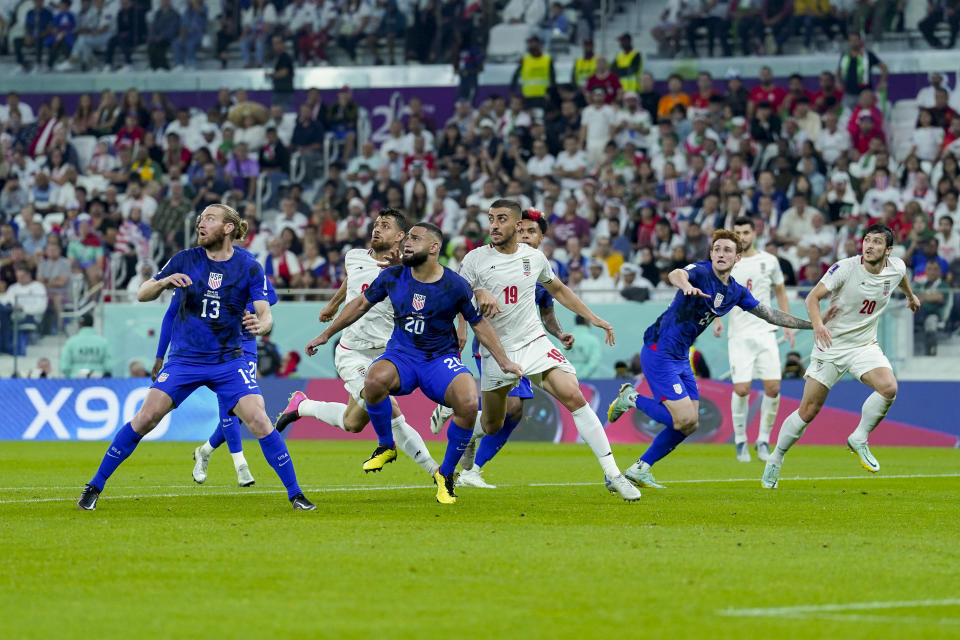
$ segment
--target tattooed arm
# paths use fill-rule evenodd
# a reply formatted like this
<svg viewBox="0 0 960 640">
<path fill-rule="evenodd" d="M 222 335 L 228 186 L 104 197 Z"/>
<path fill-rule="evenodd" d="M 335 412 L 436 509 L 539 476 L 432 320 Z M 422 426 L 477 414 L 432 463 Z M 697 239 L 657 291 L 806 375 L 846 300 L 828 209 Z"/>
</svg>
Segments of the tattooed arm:
<svg viewBox="0 0 960 640">
<path fill-rule="evenodd" d="M 748 312 L 753 315 L 762 319 L 771 324 L 787 328 L 796 329 L 804 329 L 809 330 L 814 327 L 810 321 L 798 318 L 778 309 L 774 309 L 764 304 L 760 304 Z"/>
</svg>

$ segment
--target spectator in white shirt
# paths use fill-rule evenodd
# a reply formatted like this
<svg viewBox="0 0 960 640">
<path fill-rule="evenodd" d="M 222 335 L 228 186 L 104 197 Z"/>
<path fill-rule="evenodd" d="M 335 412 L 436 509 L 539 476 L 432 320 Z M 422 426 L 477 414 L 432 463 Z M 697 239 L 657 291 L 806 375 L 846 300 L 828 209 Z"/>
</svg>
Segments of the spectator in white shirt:
<svg viewBox="0 0 960 640">
<path fill-rule="evenodd" d="M 780 244 L 797 245 L 807 236 L 816 232 L 812 222 L 813 216 L 820 213 L 817 209 L 809 206 L 806 195 L 801 192 L 796 192 L 792 199 L 792 206 L 785 211 L 778 221 L 775 237 Z"/>
<path fill-rule="evenodd" d="M 800 242 L 800 247 L 806 249 L 815 246 L 819 248 L 824 259 L 830 261 L 836 241 L 836 229 L 832 226 L 825 224 L 825 218 L 821 212 L 817 211 L 811 215 L 811 222 L 813 230 L 803 236 Z"/>
<path fill-rule="evenodd" d="M 10 285 L 6 293 L 7 300 L 16 308 L 21 310 L 25 315 L 21 322 L 31 322 L 39 324 L 48 306 L 48 297 L 46 289 L 43 284 L 33 279 L 30 268 L 25 265 L 18 265 L 15 270 L 17 280 L 14 284 Z"/>
<path fill-rule="evenodd" d="M 149 223 L 157 209 L 158 205 L 157 201 L 151 196 L 143 193 L 141 180 L 137 177 L 131 176 L 127 186 L 126 196 L 124 200 L 120 205 L 119 209 L 124 219 L 129 218 L 131 209 L 135 207 L 140 209 L 143 222 Z"/>
<path fill-rule="evenodd" d="M 242 126 L 235 131 L 234 136 L 234 140 L 237 145 L 243 143 L 247 144 L 249 151 L 256 155 L 266 143 L 266 132 L 264 126 L 257 124 L 253 116 L 249 114 L 243 117 Z"/>
<path fill-rule="evenodd" d="M 960 198 L 956 189 L 950 188 L 943 196 L 942 201 L 937 207 L 934 212 L 934 227 L 939 227 L 939 221 L 945 216 L 949 216 L 955 221 L 960 219 Z"/>
<path fill-rule="evenodd" d="M 531 179 L 541 188 L 540 181 L 543 177 L 551 176 L 554 172 L 554 168 L 556 163 L 556 159 L 553 155 L 549 154 L 545 141 L 541 140 L 536 140 L 533 144 L 533 156 L 527 160 L 526 164 L 527 168 L 527 172 Z"/>
<path fill-rule="evenodd" d="M 677 138 L 672 134 L 662 138 L 662 147 L 659 153 L 656 154 L 651 161 L 651 165 L 657 176 L 658 181 L 664 180 L 664 167 L 668 162 L 673 164 L 675 170 L 678 175 L 683 175 L 687 172 L 688 168 L 685 157 L 681 152 L 677 150 Z"/>
<path fill-rule="evenodd" d="M 644 147 L 652 126 L 652 115 L 640 106 L 638 94 L 634 91 L 628 91 L 623 94 L 624 107 L 616 114 L 615 125 L 616 131 L 615 140 L 620 148 L 628 142 L 632 142 L 639 147 Z"/>
<path fill-rule="evenodd" d="M 928 74 L 930 85 L 922 88 L 917 94 L 916 99 L 918 106 L 922 108 L 930 108 L 934 106 L 936 101 L 935 98 L 937 90 L 942 88 L 949 93 L 951 88 L 944 82 L 945 78 L 943 72 L 935 71 Z"/>
<path fill-rule="evenodd" d="M 605 262 L 601 260 L 591 260 L 588 265 L 588 272 L 589 278 L 585 278 L 580 284 L 580 297 L 587 304 L 617 303 L 621 300 L 615 280 L 607 272 L 607 267 Z"/>
<path fill-rule="evenodd" d="M 280 236 L 284 228 L 291 228 L 299 238 L 303 237 L 305 229 L 308 223 L 307 217 L 298 211 L 295 201 L 289 197 L 284 197 L 281 202 L 281 214 L 274 219 L 270 229 L 273 236 Z"/>
<path fill-rule="evenodd" d="M 916 155 L 919 159 L 934 162 L 939 156 L 945 133 L 942 127 L 934 126 L 932 113 L 927 109 L 921 109 L 918 118 L 918 125 L 911 135 L 911 142 L 912 146 L 909 155 Z"/>
<path fill-rule="evenodd" d="M 936 237 L 939 242 L 939 255 L 949 263 L 960 257 L 960 234 L 954 228 L 954 221 L 953 217 L 945 215 L 938 220 L 936 227 Z"/>
<path fill-rule="evenodd" d="M 581 141 L 586 150 L 588 162 L 592 165 L 599 163 L 603 157 L 604 149 L 611 138 L 617 114 L 611 106 L 605 103 L 605 90 L 599 87 L 594 89 L 591 95 L 591 102 L 581 113 L 581 127 L 580 131 Z"/>
<path fill-rule="evenodd" d="M 384 159 L 376 154 L 376 149 L 372 141 L 368 140 L 361 145 L 360 154 L 351 159 L 347 166 L 346 175 L 347 180 L 356 180 L 358 171 L 362 165 L 366 165 L 371 173 L 375 174 L 381 165 L 384 164 Z"/>
<path fill-rule="evenodd" d="M 542 0 L 510 0 L 503 9 L 501 15 L 504 23 L 515 24 L 524 23 L 533 26 L 538 25 L 544 18 L 546 14 L 546 3 Z"/>
<path fill-rule="evenodd" d="M 937 206 L 937 199 L 934 191 L 929 184 L 929 178 L 926 173 L 920 171 L 915 174 L 914 179 L 913 187 L 907 187 L 902 190 L 902 196 L 900 202 L 901 211 L 907 203 L 914 201 L 918 202 L 922 210 L 929 216 L 933 216 L 935 210 Z"/>
<path fill-rule="evenodd" d="M 412 141 L 408 142 L 403 129 L 403 124 L 398 118 L 390 122 L 388 139 L 381 143 L 380 152 L 383 157 L 387 159 L 389 151 L 395 151 L 401 156 L 409 155 L 412 151 Z"/>
<path fill-rule="evenodd" d="M 852 146 L 850 135 L 846 130 L 840 127 L 837 115 L 831 111 L 824 115 L 824 125 L 814 146 L 819 151 L 825 162 L 830 165 L 834 164 L 839 156 L 845 154 Z"/>
<path fill-rule="evenodd" d="M 177 119 L 166 126 L 165 134 L 174 133 L 178 134 L 182 145 L 193 153 L 205 144 L 200 131 L 200 127 L 194 125 L 191 120 L 189 108 L 180 108 L 177 112 Z M 206 125 L 215 129 L 215 125 L 210 124 Z"/>
</svg>

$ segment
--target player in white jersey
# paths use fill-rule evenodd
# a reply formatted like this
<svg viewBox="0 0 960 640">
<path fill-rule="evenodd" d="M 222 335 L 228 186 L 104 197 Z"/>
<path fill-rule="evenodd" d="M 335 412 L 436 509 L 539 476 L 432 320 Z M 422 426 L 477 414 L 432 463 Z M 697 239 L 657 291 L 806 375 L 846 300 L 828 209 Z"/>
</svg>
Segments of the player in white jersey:
<svg viewBox="0 0 960 640">
<path fill-rule="evenodd" d="M 489 319 L 499 337 L 509 360 L 518 364 L 529 379 L 559 400 L 571 412 L 579 434 L 595 454 L 603 468 L 608 489 L 627 500 L 638 500 L 641 494 L 623 475 L 617 466 L 601 423 L 582 395 L 574 368 L 546 336 L 536 308 L 535 293 L 537 281 L 561 304 L 605 331 L 607 344 L 614 344 L 613 326 L 592 312 L 555 274 L 543 253 L 517 241 L 521 218 L 521 205 L 515 201 L 500 199 L 492 203 L 488 215 L 491 244 L 473 250 L 465 256 L 459 271 L 473 289 L 481 313 Z M 486 348 L 482 348 L 481 402 L 482 406 L 481 423 L 485 434 L 497 433 L 505 422 L 507 393 L 520 381 L 518 376 L 502 371 Z"/>
<path fill-rule="evenodd" d="M 310 400 L 302 391 L 295 392 L 276 422 L 276 429 L 281 432 L 301 417 L 313 417 L 351 433 L 360 433 L 369 421 L 362 394 L 367 367 L 383 353 L 394 327 L 393 308 L 388 299 L 375 306 L 362 318 L 344 331 L 335 350 L 335 366 L 350 396 L 348 404 Z M 398 262 L 400 246 L 409 226 L 401 211 L 393 209 L 381 209 L 372 228 L 371 249 L 353 249 L 345 255 L 345 279 L 339 290 L 320 314 L 320 322 L 328 322 L 336 315 L 341 303 L 357 298 L 375 280 L 385 266 Z M 422 438 L 406 420 L 393 400 L 392 430 L 396 444 L 431 476 L 440 466 L 430 455 Z M 365 472 L 378 471 L 397 458 L 396 448 L 378 447 L 362 466 Z"/>
<path fill-rule="evenodd" d="M 908 306 L 915 314 L 921 304 L 911 288 L 904 261 L 890 256 L 894 242 L 893 232 L 886 225 L 874 224 L 866 229 L 862 244 L 862 255 L 840 260 L 831 267 L 806 299 L 806 305 L 814 330 L 815 344 L 807 372 L 803 395 L 799 409 L 788 416 L 781 426 L 776 447 L 767 461 L 761 481 L 763 487 L 772 489 L 777 487 L 784 454 L 801 436 L 807 425 L 815 418 L 834 384 L 847 372 L 875 390 L 863 403 L 860 422 L 847 439 L 847 447 L 857 455 L 862 466 L 870 472 L 879 471 L 879 464 L 870 451 L 867 442 L 868 436 L 885 416 L 897 395 L 897 383 L 890 364 L 877 343 L 877 328 L 880 315 L 886 307 L 895 288 L 899 288 L 906 296 Z M 829 295 L 837 314 L 825 324 L 820 313 L 820 302 Z"/>
<path fill-rule="evenodd" d="M 728 355 L 734 388 L 731 398 L 731 406 L 736 456 L 739 461 L 750 462 L 751 458 L 747 442 L 747 424 L 751 380 L 760 379 L 765 389 L 761 405 L 761 420 L 755 446 L 760 461 L 767 461 L 769 454 L 769 438 L 779 408 L 781 371 L 779 346 L 776 337 L 777 327 L 753 315 L 734 307 L 729 314 L 728 341 Z M 771 254 L 755 249 L 756 235 L 753 218 L 739 217 L 734 222 L 734 230 L 744 248 L 741 260 L 734 265 L 731 275 L 736 281 L 746 287 L 760 303 L 770 306 L 772 289 L 776 294 L 778 307 L 786 313 L 790 312 L 783 275 L 777 258 Z M 720 338 L 724 327 L 719 316 L 714 322 L 713 335 Z M 784 335 L 794 346 L 795 338 L 792 329 L 784 328 Z"/>
</svg>

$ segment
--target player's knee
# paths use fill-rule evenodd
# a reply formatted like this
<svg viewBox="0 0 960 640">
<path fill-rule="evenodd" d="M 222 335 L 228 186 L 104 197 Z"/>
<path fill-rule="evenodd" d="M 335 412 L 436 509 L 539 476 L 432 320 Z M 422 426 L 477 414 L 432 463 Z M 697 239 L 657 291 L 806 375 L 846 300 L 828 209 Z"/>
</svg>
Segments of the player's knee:
<svg viewBox="0 0 960 640">
<path fill-rule="evenodd" d="M 368 422 L 365 421 L 361 423 L 359 419 L 346 417 L 344 419 L 344 430 L 350 433 L 360 433 Z"/>
<path fill-rule="evenodd" d="M 744 386 L 734 385 L 734 392 L 737 396 L 742 397 L 746 397 L 749 395 L 750 391 L 749 385 Z"/>
<path fill-rule="evenodd" d="M 894 400 L 898 392 L 898 385 L 895 379 L 883 383 L 877 386 L 876 391 L 882 395 L 885 399 Z"/>
<path fill-rule="evenodd" d="M 567 409 L 572 412 L 581 408 L 588 403 L 587 402 L 577 386 L 574 387 L 561 393 L 558 398 L 564 406 Z"/>
<path fill-rule="evenodd" d="M 365 382 L 363 396 L 368 404 L 375 404 L 381 401 L 389 395 L 389 383 L 381 376 L 368 373 Z"/>
<path fill-rule="evenodd" d="M 258 439 L 265 437 L 273 430 L 273 426 L 265 415 L 257 416 L 251 420 L 247 421 L 246 424 L 250 432 Z"/>
<path fill-rule="evenodd" d="M 802 401 L 800 406 L 798 409 L 798 415 L 803 421 L 809 423 L 817 416 L 823 405 L 823 401 Z"/>
<path fill-rule="evenodd" d="M 765 395 L 772 398 L 778 396 L 780 393 L 780 385 L 779 381 L 774 381 L 769 383 L 765 383 Z"/>
<path fill-rule="evenodd" d="M 697 430 L 698 422 L 696 416 L 681 416 L 675 423 L 674 428 L 684 434 L 688 436 Z"/>
<path fill-rule="evenodd" d="M 479 398 L 475 395 L 463 397 L 455 409 L 455 413 L 465 416 L 474 415 L 479 411 Z"/>
</svg>

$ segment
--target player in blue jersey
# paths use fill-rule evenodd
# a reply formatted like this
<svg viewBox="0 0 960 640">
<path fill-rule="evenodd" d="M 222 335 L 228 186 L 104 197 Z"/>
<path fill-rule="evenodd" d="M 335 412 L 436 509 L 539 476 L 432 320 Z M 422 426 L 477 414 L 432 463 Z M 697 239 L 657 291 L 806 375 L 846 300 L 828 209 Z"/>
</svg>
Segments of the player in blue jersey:
<svg viewBox="0 0 960 640">
<path fill-rule="evenodd" d="M 478 488 L 496 488 L 484 480 L 481 474 L 483 468 L 503 447 L 523 418 L 525 401 L 534 397 L 531 381 L 525 375 L 508 394 L 505 420 L 502 428 L 496 434 L 484 435 L 479 419 L 475 425 L 473 437 L 461 461 L 462 470 L 457 479 L 457 485 Z M 574 345 L 574 336 L 563 331 L 554 310 L 554 299 L 541 284 L 536 283 L 536 303 L 544 329 L 557 338 L 567 351 Z M 538 249 L 548 229 L 546 218 L 541 212 L 531 208 L 523 211 L 517 237 L 519 242 Z M 481 375 L 481 357 L 478 340 L 474 338 L 471 349 Z M 466 327 L 462 322 L 458 329 L 462 340 L 466 338 Z"/>
<path fill-rule="evenodd" d="M 219 446 L 226 442 L 234 464 L 239 486 L 244 487 L 252 486 L 255 482 L 243 453 L 239 419 L 230 413 L 231 407 L 225 405 L 223 398 L 218 395 L 219 422 L 206 442 L 194 450 L 194 468 L 192 474 L 194 481 L 201 485 L 206 480 L 208 463 L 211 455 Z M 170 339 L 170 331 L 180 303 L 175 290 L 162 323 L 155 362 L 151 377 L 155 381 L 161 370 Z M 248 374 L 255 379 L 257 372 L 257 346 L 256 337 L 248 331 L 243 330 L 243 357 L 248 367 Z M 267 280 L 267 300 L 272 307 L 278 299 L 272 284 Z M 256 312 L 252 302 L 247 304 L 246 310 L 252 313 Z M 242 247 L 234 246 L 235 251 L 246 252 Z"/>
<path fill-rule="evenodd" d="M 316 508 L 303 494 L 297 482 L 291 457 L 284 442 L 267 417 L 256 378 L 250 376 L 242 347 L 244 329 L 257 336 L 269 332 L 273 324 L 263 269 L 250 253 L 235 250 L 231 241 L 245 237 L 247 225 L 231 207 L 215 204 L 203 210 L 197 227 L 199 246 L 176 253 L 158 274 L 141 285 L 137 295 L 140 301 L 155 300 L 164 289 L 178 288 L 180 303 L 172 327 L 169 360 L 157 377 L 138 413 L 118 431 L 92 480 L 85 486 L 77 504 L 79 509 L 94 510 L 107 480 L 138 444 L 172 409 L 179 405 L 199 386 L 208 386 L 244 422 L 259 441 L 265 457 L 281 479 L 293 508 L 299 510 L 312 510 Z M 251 300 L 256 313 L 245 310 Z"/>
<path fill-rule="evenodd" d="M 695 263 L 669 273 L 669 282 L 680 289 L 669 307 L 645 333 L 641 359 L 642 369 L 654 398 L 642 397 L 631 384 L 623 384 L 617 399 L 609 406 L 608 419 L 613 422 L 634 406 L 665 425 L 646 451 L 624 474 L 633 483 L 641 487 L 663 488 L 655 480 L 650 470 L 652 465 L 667 455 L 698 427 L 699 395 L 689 359 L 689 350 L 696 339 L 716 318 L 724 315 L 736 306 L 772 324 L 793 329 L 812 329 L 812 323 L 758 302 L 746 287 L 740 285 L 729 274 L 741 257 L 741 249 L 737 234 L 726 230 L 718 230 L 713 233 L 709 262 Z"/>
<path fill-rule="evenodd" d="M 377 303 L 389 298 L 394 310 L 394 329 L 385 351 L 367 370 L 363 392 L 370 420 L 378 436 L 379 448 L 395 449 L 391 426 L 392 405 L 389 396 L 408 395 L 418 388 L 433 401 L 454 408 L 454 418 L 447 430 L 448 444 L 443 461 L 433 477 L 437 485 L 437 502 L 450 505 L 456 501 L 454 490 L 456 466 L 471 437 L 479 401 L 473 377 L 459 359 L 459 347 L 454 320 L 462 313 L 501 370 L 522 376 L 521 368 L 507 359 L 499 340 L 489 323 L 479 315 L 472 303 L 473 293 L 463 278 L 439 264 L 437 258 L 444 239 L 441 230 L 433 224 L 424 222 L 413 226 L 403 243 L 402 265 L 385 269 L 365 292 L 348 303 L 334 321 L 306 347 L 310 356 L 332 337 L 358 320 Z"/>
</svg>

